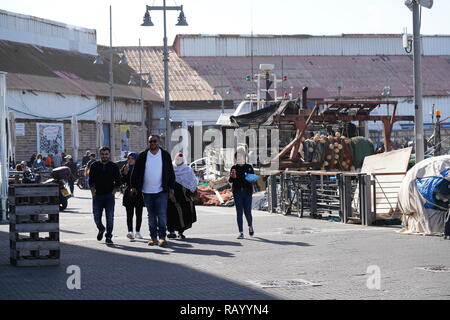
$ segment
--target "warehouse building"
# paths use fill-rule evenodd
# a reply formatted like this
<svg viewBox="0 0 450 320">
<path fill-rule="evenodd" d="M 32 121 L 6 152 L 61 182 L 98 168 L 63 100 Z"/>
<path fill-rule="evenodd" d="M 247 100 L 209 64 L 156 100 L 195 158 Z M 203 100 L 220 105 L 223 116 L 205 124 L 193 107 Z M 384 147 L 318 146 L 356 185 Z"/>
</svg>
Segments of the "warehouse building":
<svg viewBox="0 0 450 320">
<path fill-rule="evenodd" d="M 15 135 L 14 152 L 16 161 L 28 160 L 33 153 L 52 154 L 64 151 L 79 159 L 88 150 L 95 151 L 100 145 L 110 145 L 111 116 L 108 59 L 104 59 L 105 64 L 99 65 L 92 64 L 99 53 L 107 48 L 97 47 L 96 31 L 67 25 L 56 22 L 0 10 L 0 70 L 6 72 L 6 104 L 15 124 Z M 113 65 L 114 85 L 113 83 L 116 157 L 125 151 L 140 151 L 147 145 L 143 137 L 151 133 L 164 134 L 164 110 L 161 96 L 154 90 L 146 85 L 143 90 L 144 109 L 140 104 L 141 94 L 140 87 L 127 85 L 130 77 L 135 71 L 127 65 L 119 64 L 120 56 L 114 54 Z M 78 125 L 78 150 L 74 155 L 71 120 L 75 114 Z M 142 131 L 142 119 L 146 127 Z"/>
</svg>

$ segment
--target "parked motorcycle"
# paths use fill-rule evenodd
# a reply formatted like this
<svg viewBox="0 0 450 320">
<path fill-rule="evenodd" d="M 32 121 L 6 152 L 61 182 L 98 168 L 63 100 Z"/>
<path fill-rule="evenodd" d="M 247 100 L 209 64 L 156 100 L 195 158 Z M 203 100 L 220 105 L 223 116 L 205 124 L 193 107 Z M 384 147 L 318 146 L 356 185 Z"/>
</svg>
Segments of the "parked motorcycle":
<svg viewBox="0 0 450 320">
<path fill-rule="evenodd" d="M 51 173 L 51 178 L 42 183 L 47 184 L 54 183 L 58 184 L 59 188 L 59 208 L 61 212 L 66 209 L 68 205 L 68 200 L 72 195 L 69 190 L 68 185 L 68 179 L 71 174 L 70 168 L 65 166 L 61 166 L 63 167 L 54 168 Z"/>
</svg>

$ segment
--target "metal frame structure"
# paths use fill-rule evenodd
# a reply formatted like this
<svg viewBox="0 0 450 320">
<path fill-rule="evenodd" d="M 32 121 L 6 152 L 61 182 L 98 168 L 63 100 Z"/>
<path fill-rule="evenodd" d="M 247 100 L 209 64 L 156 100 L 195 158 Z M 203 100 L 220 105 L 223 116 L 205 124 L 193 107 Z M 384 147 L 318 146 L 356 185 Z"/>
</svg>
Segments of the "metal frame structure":
<svg viewBox="0 0 450 320">
<path fill-rule="evenodd" d="M 275 116 L 274 121 L 278 123 L 285 122 L 289 122 L 294 123 L 296 130 L 296 137 L 275 157 L 281 160 L 290 152 L 289 157 L 287 161 L 280 161 L 280 168 L 283 169 L 291 165 L 299 162 L 298 156 L 298 152 L 302 138 L 305 138 L 309 126 L 314 123 L 335 123 L 341 121 L 345 122 L 356 121 L 362 122 L 371 121 L 381 121 L 384 129 L 384 140 L 386 152 L 390 150 L 392 145 L 390 137 L 392 132 L 393 124 L 398 121 L 414 121 L 414 116 L 397 116 L 396 113 L 398 101 L 362 100 L 347 100 L 343 101 L 318 101 L 312 111 L 301 108 L 298 115 L 293 115 Z M 371 111 L 383 104 L 392 105 L 394 106 L 392 115 L 370 115 Z M 319 112 L 320 106 L 324 106 L 323 110 Z"/>
</svg>

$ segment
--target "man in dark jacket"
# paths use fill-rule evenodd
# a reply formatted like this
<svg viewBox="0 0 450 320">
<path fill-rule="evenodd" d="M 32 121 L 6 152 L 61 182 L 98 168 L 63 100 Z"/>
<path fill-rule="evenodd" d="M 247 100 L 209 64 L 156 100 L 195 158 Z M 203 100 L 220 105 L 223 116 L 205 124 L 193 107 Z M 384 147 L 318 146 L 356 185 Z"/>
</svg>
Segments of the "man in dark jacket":
<svg viewBox="0 0 450 320">
<path fill-rule="evenodd" d="M 71 155 L 67 155 L 64 159 L 66 161 L 64 164 L 64 166 L 70 167 L 69 168 L 71 172 L 70 176 L 68 178 L 68 182 L 70 189 L 72 195 L 74 196 L 74 185 L 75 181 L 77 178 L 77 165 L 75 164 Z"/>
<path fill-rule="evenodd" d="M 113 244 L 112 237 L 114 218 L 115 195 L 121 184 L 121 179 L 119 167 L 114 162 L 110 161 L 110 147 L 103 147 L 99 149 L 101 160 L 93 163 L 90 168 L 89 177 L 89 184 L 93 198 L 93 208 L 94 220 L 99 231 L 97 238 L 99 241 L 102 240 L 105 229 L 104 225 L 102 223 L 102 214 L 104 208 L 105 210 L 106 218 L 106 244 Z"/>
<path fill-rule="evenodd" d="M 148 244 L 153 245 L 165 246 L 167 243 L 166 239 L 167 217 L 167 210 L 169 193 L 173 195 L 175 182 L 175 176 L 171 157 L 169 153 L 161 148 L 159 136 L 153 135 L 149 137 L 149 148 L 139 154 L 134 167 L 131 178 L 131 194 L 143 193 L 144 201 L 147 208 L 150 233 L 151 239 Z"/>
</svg>

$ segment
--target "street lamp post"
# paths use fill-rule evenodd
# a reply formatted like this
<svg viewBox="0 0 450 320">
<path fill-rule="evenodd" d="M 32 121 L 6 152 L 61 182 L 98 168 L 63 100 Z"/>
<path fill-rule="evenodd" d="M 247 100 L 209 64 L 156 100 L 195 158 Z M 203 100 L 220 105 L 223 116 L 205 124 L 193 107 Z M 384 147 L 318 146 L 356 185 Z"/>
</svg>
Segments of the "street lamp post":
<svg viewBox="0 0 450 320">
<path fill-rule="evenodd" d="M 212 94 L 215 95 L 217 94 L 217 89 L 223 89 L 221 90 L 227 89 L 225 93 L 229 95 L 231 94 L 231 87 L 227 85 L 221 85 L 219 86 L 215 86 L 213 89 Z M 222 115 L 224 112 L 224 99 L 223 97 L 224 95 L 222 90 L 221 97 L 222 97 L 221 102 L 221 109 Z"/>
<path fill-rule="evenodd" d="M 166 13 L 166 11 L 180 11 L 177 26 L 187 26 L 187 24 L 183 9 L 183 6 L 166 6 L 166 0 L 163 0 L 163 6 L 146 6 L 146 12 L 144 16 L 144 23 L 140 26 L 154 26 L 151 20 L 149 11 L 163 11 L 164 29 L 164 36 L 163 40 L 164 44 L 164 52 L 163 56 L 164 66 L 164 104 L 166 115 L 166 147 L 170 152 L 171 140 L 171 131 L 170 116 L 169 75 L 169 68 L 168 64 L 169 60 L 169 55 L 167 41 Z"/>
<path fill-rule="evenodd" d="M 110 98 L 110 115 L 111 119 L 110 121 L 111 125 L 110 130 L 110 139 L 111 155 L 111 159 L 114 160 L 115 154 L 115 120 L 114 103 L 113 86 L 114 82 L 113 71 L 113 55 L 118 53 L 123 54 L 121 50 L 113 49 L 112 44 L 112 6 L 110 6 L 110 46 L 108 50 L 104 50 L 103 52 L 99 52 L 97 57 L 93 63 L 98 65 L 103 64 L 102 56 L 109 56 L 109 76 Z M 119 62 L 120 65 L 124 65 L 128 64 L 126 57 L 123 55 L 122 56 Z"/>
<path fill-rule="evenodd" d="M 430 9 L 433 4 L 433 0 L 406 0 L 405 5 L 412 10 L 413 16 L 413 50 L 414 72 L 414 78 L 415 122 L 415 144 L 416 164 L 424 159 L 424 140 L 423 117 L 422 87 L 421 53 L 421 45 L 420 26 L 421 22 L 420 5 Z"/>
</svg>

